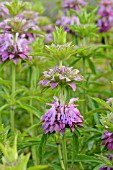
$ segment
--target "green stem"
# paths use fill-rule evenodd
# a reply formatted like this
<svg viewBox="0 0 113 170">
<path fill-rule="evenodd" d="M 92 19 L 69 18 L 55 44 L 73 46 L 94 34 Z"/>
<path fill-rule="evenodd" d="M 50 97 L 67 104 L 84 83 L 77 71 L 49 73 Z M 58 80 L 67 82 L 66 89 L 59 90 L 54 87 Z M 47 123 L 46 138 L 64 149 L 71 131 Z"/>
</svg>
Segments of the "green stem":
<svg viewBox="0 0 113 170">
<path fill-rule="evenodd" d="M 32 66 L 31 71 L 31 81 L 30 86 L 31 96 L 33 96 L 34 82 L 34 70 L 33 72 L 34 68 Z M 33 146 L 31 147 L 33 160 L 34 161 L 34 165 L 37 165 L 38 163 L 37 157 L 36 146 Z M 34 114 L 30 113 L 30 118 L 31 126 L 35 125 L 34 124 L 34 120 L 33 115 Z M 35 137 L 35 130 L 33 127 L 32 132 L 32 136 Z M 31 97 L 30 102 L 30 106 L 33 106 L 33 100 Z"/>
<path fill-rule="evenodd" d="M 15 65 L 16 64 L 12 63 L 12 100 L 14 103 L 15 93 Z M 11 129 L 14 130 L 14 105 L 12 102 L 11 107 L 11 116 L 10 114 L 11 118 Z"/>
<path fill-rule="evenodd" d="M 62 60 L 60 60 L 59 63 L 60 69 L 62 66 Z"/>
<path fill-rule="evenodd" d="M 63 137 L 62 146 L 63 150 L 62 148 L 63 152 L 63 158 L 64 162 L 65 170 L 67 170 L 67 156 L 66 143 L 66 138 L 64 133 Z M 62 86 L 60 86 L 60 104 L 63 105 L 64 105 L 65 101 L 64 97 L 64 93 L 62 92 L 64 92 Z M 60 69 L 62 66 L 62 59 L 59 63 Z"/>
<path fill-rule="evenodd" d="M 65 168 L 62 155 L 60 143 L 58 141 L 57 144 L 58 151 L 60 162 L 62 169 L 66 170 L 65 169 Z"/>
<path fill-rule="evenodd" d="M 86 60 L 83 56 L 83 75 L 86 80 Z M 86 90 L 84 88 L 84 93 L 83 97 L 85 101 L 83 107 L 83 113 L 87 112 L 86 111 Z M 86 82 L 84 82 L 84 86 L 86 89 Z"/>
<path fill-rule="evenodd" d="M 2 124 L 2 113 L 0 111 L 0 124 Z"/>
<path fill-rule="evenodd" d="M 33 67 L 31 67 L 31 75 L 30 88 L 30 95 L 33 96 L 34 83 L 33 76 Z M 33 115 L 30 111 L 30 119 L 31 125 L 32 127 L 34 123 L 33 116 Z M 30 106 L 33 106 L 33 100 L 34 99 L 30 98 Z M 32 130 L 32 132 L 33 132 L 33 131 Z M 33 134 L 34 136 L 34 133 Z"/>
<path fill-rule="evenodd" d="M 84 170 L 83 164 L 80 162 L 79 162 L 81 170 Z"/>
<path fill-rule="evenodd" d="M 67 170 L 67 156 L 66 143 L 66 138 L 65 134 L 63 135 L 62 144 L 63 156 L 65 168 L 65 170 Z"/>
</svg>

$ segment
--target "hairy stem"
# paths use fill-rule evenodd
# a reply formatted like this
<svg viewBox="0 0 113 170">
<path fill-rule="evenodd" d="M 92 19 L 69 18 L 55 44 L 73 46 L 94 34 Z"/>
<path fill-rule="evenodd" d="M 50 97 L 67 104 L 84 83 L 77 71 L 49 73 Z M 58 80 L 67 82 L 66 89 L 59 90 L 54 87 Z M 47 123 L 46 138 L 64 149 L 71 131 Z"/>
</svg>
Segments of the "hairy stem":
<svg viewBox="0 0 113 170">
<path fill-rule="evenodd" d="M 32 146 L 31 148 L 32 152 L 32 154 L 34 165 L 37 165 L 38 163 L 37 153 L 36 150 L 36 146 Z M 34 68 L 32 66 L 31 71 L 31 79 L 30 86 L 31 96 L 33 96 L 34 84 L 34 70 L 33 72 Z M 34 120 L 33 115 L 34 114 L 30 113 L 30 118 L 31 126 L 35 125 L 34 124 Z M 35 130 L 33 127 L 32 132 L 32 136 L 35 137 Z M 30 106 L 33 106 L 33 100 L 31 97 L 30 102 Z"/>
<path fill-rule="evenodd" d="M 67 167 L 67 155 L 66 142 L 66 137 L 64 133 L 62 140 L 62 144 L 63 156 L 65 168 L 65 170 L 69 169 Z"/>
<path fill-rule="evenodd" d="M 86 60 L 83 56 L 83 75 L 85 79 L 86 77 Z M 83 107 L 83 113 L 87 112 L 86 111 L 86 90 L 84 88 L 84 96 L 83 97 L 85 101 Z M 84 86 L 86 89 L 86 82 L 84 82 Z"/>
<path fill-rule="evenodd" d="M 60 162 L 62 169 L 66 170 L 65 169 L 65 168 L 62 155 L 60 143 L 58 141 L 57 144 L 58 151 Z"/>
<path fill-rule="evenodd" d="M 15 93 L 14 95 L 15 91 L 15 65 L 12 61 L 12 99 L 13 103 L 12 101 L 10 111 L 11 113 L 10 114 L 11 118 L 10 116 L 11 120 L 11 129 L 14 130 L 14 105 L 13 101 L 14 103 Z"/>
<path fill-rule="evenodd" d="M 63 154 L 63 158 L 65 169 L 66 170 L 67 170 L 67 155 L 66 142 L 66 137 L 64 133 L 62 140 L 62 148 Z M 60 104 L 63 105 L 65 104 L 64 91 L 64 90 L 61 84 L 60 91 Z M 60 69 L 62 66 L 62 61 L 60 61 Z"/>
</svg>

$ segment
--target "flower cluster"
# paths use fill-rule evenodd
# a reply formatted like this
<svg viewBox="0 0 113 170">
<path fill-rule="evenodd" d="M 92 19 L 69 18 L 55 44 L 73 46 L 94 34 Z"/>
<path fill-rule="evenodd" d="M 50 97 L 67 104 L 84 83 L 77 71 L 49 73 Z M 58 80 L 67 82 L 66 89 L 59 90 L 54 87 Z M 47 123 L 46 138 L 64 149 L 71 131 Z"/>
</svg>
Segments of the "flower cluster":
<svg viewBox="0 0 113 170">
<path fill-rule="evenodd" d="M 0 23 L 0 29 L 3 29 L 5 33 L 11 33 L 13 34 L 17 32 L 21 34 L 28 32 L 29 29 L 33 29 L 34 26 L 35 28 L 35 24 L 31 21 L 24 18 L 24 19 L 19 16 L 15 16 L 17 17 L 5 19 L 4 21 Z"/>
<path fill-rule="evenodd" d="M 103 167 L 99 169 L 101 170 L 113 170 L 112 168 L 107 166 L 103 166 Z M 113 158 L 113 154 L 109 154 L 111 155 L 106 155 L 106 156 L 112 163 Z"/>
<path fill-rule="evenodd" d="M 100 29 L 99 32 L 105 32 L 109 30 L 113 27 L 113 0 L 108 0 L 110 1 L 106 0 L 102 0 L 100 4 L 100 8 L 98 12 L 98 15 L 101 17 L 97 20 L 97 24 Z"/>
<path fill-rule="evenodd" d="M 73 90 L 74 91 L 76 90 L 76 86 L 75 83 L 82 81 L 83 81 L 83 76 L 80 75 L 80 71 L 76 69 L 73 69 L 73 67 L 61 66 L 62 67 L 56 66 L 55 68 L 48 70 L 50 71 L 46 71 L 42 74 L 44 74 L 44 78 L 38 83 L 40 84 L 44 87 L 50 86 L 53 89 L 59 85 L 67 86 L 67 85 L 71 87 Z"/>
<path fill-rule="evenodd" d="M 107 146 L 108 151 L 109 150 L 113 150 L 113 133 L 111 133 L 107 131 L 105 131 L 102 137 L 103 143 L 102 144 Z"/>
<path fill-rule="evenodd" d="M 38 19 L 38 12 L 34 12 L 35 11 L 25 10 L 22 13 L 18 15 L 20 18 L 26 19 L 26 20 L 31 20 L 32 22 L 36 22 L 37 23 L 37 19 Z M 33 21 L 32 20 L 33 20 Z"/>
<path fill-rule="evenodd" d="M 79 25 L 79 18 L 75 15 L 69 16 L 68 17 L 66 12 L 70 9 L 73 9 L 77 11 L 79 14 L 80 12 L 79 6 L 80 6 L 84 7 L 86 4 L 87 3 L 83 0 L 64 0 L 62 4 L 63 9 L 64 13 L 64 15 L 59 18 L 56 22 L 56 25 L 59 26 L 63 26 L 64 30 L 70 33 L 74 33 L 67 27 L 67 25 L 71 25 L 75 24 Z"/>
<path fill-rule="evenodd" d="M 69 25 L 77 24 L 78 25 L 79 24 L 79 20 L 78 17 L 77 17 L 74 15 L 70 17 L 66 16 L 62 16 L 59 20 L 56 21 L 56 26 L 58 26 L 62 25 L 63 26 L 65 31 L 67 32 L 71 32 L 69 28 L 66 26 Z"/>
<path fill-rule="evenodd" d="M 77 98 L 72 98 L 69 103 L 64 105 L 60 104 L 59 105 L 58 98 L 54 96 L 55 102 L 51 103 L 49 103 L 46 105 L 53 106 L 42 116 L 41 120 L 42 118 L 43 123 L 42 128 L 43 126 L 44 132 L 45 134 L 50 133 L 59 132 L 64 135 L 66 128 L 70 128 L 72 132 L 78 127 L 82 127 L 84 125 L 82 124 L 84 119 L 81 115 L 79 111 L 76 107 L 75 108 L 74 102 L 79 99 Z"/>
<path fill-rule="evenodd" d="M 1 34 L 0 37 L 0 50 L 1 62 L 4 62 L 9 59 L 10 60 L 14 60 L 12 61 L 16 64 L 18 62 L 19 58 L 23 59 L 23 60 L 27 59 L 31 59 L 31 56 L 28 56 L 29 49 L 28 46 L 29 42 L 24 38 L 19 38 L 17 33 L 16 36 L 17 41 L 15 42 L 14 43 L 15 39 L 14 41 L 15 37 L 11 34 L 4 33 L 6 34 Z"/>
<path fill-rule="evenodd" d="M 86 4 L 87 3 L 83 0 L 64 0 L 62 4 L 63 8 L 70 9 L 79 10 L 79 6 L 80 6 L 84 7 Z"/>
</svg>

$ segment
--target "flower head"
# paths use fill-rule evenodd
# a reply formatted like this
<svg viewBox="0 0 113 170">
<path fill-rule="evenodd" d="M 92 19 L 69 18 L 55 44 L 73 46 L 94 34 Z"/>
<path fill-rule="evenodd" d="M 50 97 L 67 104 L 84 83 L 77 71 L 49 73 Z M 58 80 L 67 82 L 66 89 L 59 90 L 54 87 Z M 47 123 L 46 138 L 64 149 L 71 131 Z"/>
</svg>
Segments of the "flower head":
<svg viewBox="0 0 113 170">
<path fill-rule="evenodd" d="M 107 146 L 108 151 L 109 150 L 113 150 L 113 133 L 111 133 L 107 131 L 105 131 L 102 137 L 103 143 L 102 144 Z"/>
<path fill-rule="evenodd" d="M 15 43 L 14 40 L 14 36 L 11 34 L 7 34 L 7 33 L 5 34 L 1 34 L 0 37 L 0 51 L 1 61 L 4 62 L 7 60 L 13 60 L 15 64 L 16 63 L 17 63 L 19 58 L 23 59 L 23 60 L 27 59 L 31 59 L 31 56 L 28 56 L 29 49 L 28 46 L 29 42 L 26 39 L 18 37 L 18 33 L 16 37 L 17 41 Z"/>
<path fill-rule="evenodd" d="M 53 89 L 59 85 L 68 86 L 70 86 L 73 90 L 74 91 L 76 90 L 76 86 L 75 83 L 82 81 L 83 81 L 83 77 L 80 75 L 80 71 L 76 69 L 71 68 L 73 67 L 61 66 L 63 67 L 56 66 L 55 68 L 48 70 L 50 71 L 46 71 L 42 74 L 44 74 L 44 78 L 38 83 L 40 84 L 44 87 L 50 86 Z"/>
<path fill-rule="evenodd" d="M 79 24 L 79 20 L 77 16 L 73 15 L 75 16 L 67 17 L 69 16 L 63 16 L 59 19 L 56 21 L 56 26 L 63 26 L 65 31 L 67 32 L 71 32 L 69 28 L 66 26 L 69 25 L 77 24 L 78 25 Z"/>
<path fill-rule="evenodd" d="M 27 20 L 33 20 L 33 22 L 36 22 L 36 20 L 38 17 L 38 12 L 36 12 L 28 10 L 23 10 L 25 11 L 21 12 L 22 13 L 18 15 L 19 17 Z"/>
<path fill-rule="evenodd" d="M 47 133 L 61 132 L 59 133 L 64 134 L 66 129 L 66 128 L 70 128 L 72 132 L 78 127 L 79 127 L 83 126 L 82 121 L 83 123 L 83 115 L 82 117 L 79 111 L 75 106 L 77 106 L 73 103 L 79 98 L 75 98 L 71 99 L 69 103 L 64 105 L 60 104 L 57 97 L 54 97 L 55 101 L 56 102 L 46 104 L 52 107 L 43 115 L 41 119 L 42 119 L 43 123 L 42 127 L 43 127 L 45 135 Z"/>
<path fill-rule="evenodd" d="M 18 16 L 17 17 L 6 19 L 2 22 L 0 24 L 0 29 L 1 29 L 6 33 L 13 33 L 11 34 L 18 33 L 23 34 L 27 32 L 29 31 L 27 30 L 29 30 L 36 26 L 31 20 L 28 20 L 24 18 L 24 19 Z"/>
<path fill-rule="evenodd" d="M 100 30 L 98 31 L 102 32 L 105 32 L 109 30 L 113 27 L 113 23 L 112 25 L 113 21 L 113 0 L 108 0 L 110 1 L 104 0 L 102 0 L 100 4 L 100 8 L 98 12 L 98 15 L 101 17 L 97 20 L 97 24 L 99 28 L 100 26 Z"/>
<path fill-rule="evenodd" d="M 62 6 L 64 7 L 62 8 L 71 9 L 78 10 L 79 9 L 79 5 L 80 6 L 84 7 L 86 4 L 87 3 L 83 0 L 63 0 Z"/>
</svg>

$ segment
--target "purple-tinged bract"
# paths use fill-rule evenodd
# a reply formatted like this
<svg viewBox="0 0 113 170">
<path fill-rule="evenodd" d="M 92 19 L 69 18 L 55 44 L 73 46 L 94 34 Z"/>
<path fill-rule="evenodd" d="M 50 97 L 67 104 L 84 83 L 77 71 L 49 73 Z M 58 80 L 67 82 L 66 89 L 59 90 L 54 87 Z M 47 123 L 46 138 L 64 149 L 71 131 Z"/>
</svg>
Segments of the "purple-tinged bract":
<svg viewBox="0 0 113 170">
<path fill-rule="evenodd" d="M 111 133 L 107 131 L 105 131 L 102 137 L 103 143 L 102 144 L 107 146 L 108 151 L 109 150 L 113 150 L 113 133 Z"/>
<path fill-rule="evenodd" d="M 98 14 L 100 17 L 101 18 L 97 19 L 97 24 L 100 29 L 99 28 L 99 32 L 106 32 L 110 30 L 113 26 L 113 0 L 108 0 L 110 1 L 104 0 L 102 0 L 100 4 L 100 8 L 98 12 Z"/>
<path fill-rule="evenodd" d="M 3 19 L 7 17 L 9 17 L 9 12 L 7 8 L 5 7 L 5 3 L 4 2 L 0 2 L 0 18 L 4 18 Z"/>
<path fill-rule="evenodd" d="M 5 62 L 7 60 L 13 60 L 15 64 L 17 63 L 19 58 L 21 58 L 23 60 L 27 59 L 31 59 L 31 56 L 28 56 L 29 49 L 28 45 L 29 43 L 26 39 L 18 37 L 18 33 L 16 36 L 16 42 L 14 42 L 15 40 L 14 41 L 14 36 L 11 34 L 7 34 L 7 33 L 5 34 L 1 34 L 0 37 L 0 50 L 1 62 Z"/>
<path fill-rule="evenodd" d="M 84 7 L 86 4 L 87 3 L 83 0 L 63 0 L 62 6 L 64 7 L 62 8 L 70 9 L 79 10 L 79 6 L 80 6 Z"/>
<path fill-rule="evenodd" d="M 68 29 L 67 25 L 71 25 L 75 24 L 79 25 L 79 20 L 77 16 L 74 15 L 70 17 L 66 16 L 63 16 L 59 19 L 56 21 L 56 26 L 63 26 L 65 31 L 67 32 L 71 32 L 69 28 Z"/>
<path fill-rule="evenodd" d="M 41 119 L 42 119 L 43 123 L 42 128 L 43 126 L 44 132 L 45 134 L 50 133 L 61 132 L 59 133 L 64 134 L 66 129 L 66 128 L 70 128 L 72 132 L 78 127 L 82 127 L 83 125 L 83 120 L 84 120 L 79 111 L 75 106 L 74 102 L 79 99 L 77 98 L 72 98 L 68 104 L 63 105 L 58 102 L 58 98 L 54 96 L 55 102 L 46 104 L 52 107 L 43 115 Z"/>
<path fill-rule="evenodd" d="M 5 19 L 4 21 L 0 23 L 0 29 L 1 29 L 6 33 L 10 33 L 12 34 L 17 33 L 21 34 L 28 33 L 28 30 L 34 29 L 36 26 L 36 25 L 32 20 L 28 20 L 24 18 L 24 19 L 19 16 L 17 16 L 17 17 Z"/>
<path fill-rule="evenodd" d="M 84 80 L 82 75 L 80 75 L 80 71 L 76 69 L 73 69 L 73 67 L 61 66 L 63 67 L 55 66 L 57 67 L 53 68 L 48 71 L 46 71 L 43 73 L 44 75 L 43 79 L 38 83 L 40 84 L 44 87 L 48 87 L 49 86 L 53 89 L 59 85 L 64 86 L 70 86 L 73 90 L 74 92 L 76 89 L 76 83 Z"/>
</svg>

